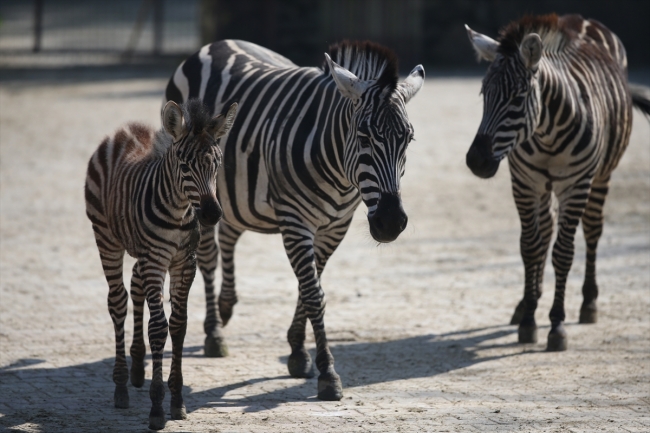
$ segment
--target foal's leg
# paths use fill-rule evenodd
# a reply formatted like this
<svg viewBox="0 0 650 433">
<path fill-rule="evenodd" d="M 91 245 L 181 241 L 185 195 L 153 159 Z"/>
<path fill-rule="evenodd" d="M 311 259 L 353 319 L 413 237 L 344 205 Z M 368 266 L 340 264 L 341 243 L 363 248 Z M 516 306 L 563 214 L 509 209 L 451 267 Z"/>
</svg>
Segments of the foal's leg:
<svg viewBox="0 0 650 433">
<path fill-rule="evenodd" d="M 598 286 L 596 280 L 596 254 L 599 239 L 602 233 L 604 219 L 603 218 L 603 207 L 608 191 L 609 176 L 604 179 L 597 179 L 593 181 L 588 201 L 582 219 L 583 230 L 586 243 L 586 266 L 584 283 L 582 289 L 583 297 L 583 301 L 580 312 L 579 323 L 597 323 L 597 306 L 596 302 L 598 295 Z"/>
<path fill-rule="evenodd" d="M 172 310 L 169 322 L 169 330 L 172 342 L 172 361 L 168 384 L 171 394 L 171 401 L 170 408 L 172 419 L 178 420 L 187 418 L 186 410 L 182 395 L 183 380 L 182 371 L 182 350 L 187 327 L 187 301 L 191 285 L 194 279 L 196 268 L 195 257 L 193 253 L 183 252 L 185 253 L 176 258 L 169 269 L 170 277 L 170 293 Z"/>
<path fill-rule="evenodd" d="M 164 428 L 166 419 L 162 404 L 165 392 L 162 374 L 162 361 L 164 348 L 168 334 L 168 324 L 163 307 L 163 285 L 167 267 L 167 263 L 161 263 L 161 257 L 157 257 L 156 260 L 139 259 L 138 268 L 143 279 L 144 288 L 150 315 L 150 319 L 148 323 L 148 332 L 149 342 L 152 354 L 153 373 L 150 388 L 150 395 L 152 406 L 149 417 L 149 428 L 155 430 Z"/>
<path fill-rule="evenodd" d="M 312 360 L 304 345 L 307 316 L 302 304 L 299 296 L 293 320 L 287 334 L 287 338 L 291 348 L 292 352 L 288 360 L 288 366 L 289 372 L 292 377 L 305 378 L 310 378 L 314 376 Z M 316 235 L 314 241 L 314 247 L 316 268 L 319 280 L 326 264 L 328 260 L 340 243 L 348 230 L 353 214 L 340 221 L 334 226 L 319 230 Z"/>
<path fill-rule="evenodd" d="M 226 326 L 232 315 L 232 311 L 234 306 L 238 301 L 235 289 L 235 280 L 234 251 L 236 243 L 243 232 L 242 230 L 229 225 L 222 220 L 219 225 L 219 230 L 218 234 L 219 240 L 219 245 L 222 255 L 222 284 L 219 299 L 219 310 L 223 326 Z"/>
<path fill-rule="evenodd" d="M 314 333 L 317 347 L 316 365 L 320 373 L 318 381 L 318 398 L 322 400 L 340 400 L 342 396 L 342 386 L 339 376 L 334 369 L 334 359 L 329 349 L 325 331 L 324 319 L 325 307 L 324 293 L 321 287 L 315 262 L 314 244 L 314 231 L 304 226 L 299 226 L 295 219 L 286 222 L 280 221 L 280 227 L 286 252 L 299 283 L 299 303 L 296 312 L 298 316 L 304 314 L 310 319 Z M 289 331 L 290 335 L 299 335 L 301 326 Z M 301 347 L 292 345 L 292 355 Z"/>
<path fill-rule="evenodd" d="M 138 267 L 138 262 L 136 262 L 133 268 L 130 291 L 133 304 L 134 320 L 134 328 L 133 339 L 130 351 L 132 365 L 131 366 L 131 382 L 133 386 L 139 388 L 143 386 L 145 378 L 144 367 L 144 358 L 146 354 L 146 348 L 143 335 L 143 325 L 144 303 L 145 298 L 144 293 L 143 282 Z"/>
<path fill-rule="evenodd" d="M 114 403 L 116 408 L 129 408 L 129 403 L 128 391 L 126 385 L 129 375 L 125 355 L 124 324 L 127 312 L 128 300 L 128 294 L 123 283 L 123 262 L 124 250 L 117 246 L 111 245 L 109 241 L 96 232 L 96 237 L 103 269 L 109 286 L 108 300 L 108 309 L 113 323 L 115 335 L 116 353 L 113 375 L 113 380 L 115 384 Z"/>
<path fill-rule="evenodd" d="M 206 335 L 204 346 L 204 354 L 208 357 L 220 357 L 227 356 L 227 347 L 223 341 L 221 333 L 221 320 L 218 314 L 214 283 L 215 273 L 217 267 L 219 251 L 218 245 L 215 238 L 215 231 L 214 226 L 201 226 L 200 241 L 196 254 L 196 260 L 204 281 L 206 305 L 206 316 L 204 322 L 204 331 Z"/>
</svg>

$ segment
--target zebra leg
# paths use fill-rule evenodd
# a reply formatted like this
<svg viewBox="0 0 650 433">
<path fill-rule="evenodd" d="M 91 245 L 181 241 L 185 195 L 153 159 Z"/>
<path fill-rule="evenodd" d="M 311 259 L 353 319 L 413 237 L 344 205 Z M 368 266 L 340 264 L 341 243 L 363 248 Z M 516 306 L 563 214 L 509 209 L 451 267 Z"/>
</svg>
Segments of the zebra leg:
<svg viewBox="0 0 650 433">
<path fill-rule="evenodd" d="M 217 306 L 214 283 L 215 273 L 217 267 L 219 250 L 216 240 L 213 226 L 201 226 L 200 238 L 200 242 L 196 252 L 196 259 L 204 281 L 206 304 L 206 316 L 204 322 L 204 331 L 206 335 L 204 346 L 204 354 L 208 357 L 222 357 L 227 356 L 228 351 L 221 332 L 221 320 L 217 311 Z"/>
<path fill-rule="evenodd" d="M 518 343 L 537 343 L 537 325 L 534 317 L 539 298 L 541 297 L 544 268 L 548 249 L 553 231 L 553 219 L 551 211 L 551 194 L 550 190 L 540 195 L 529 189 L 525 188 L 520 182 L 513 182 L 513 192 L 518 210 L 522 227 L 520 242 L 520 249 L 525 271 L 524 297 L 518 306 L 513 317 L 513 322 L 519 310 L 521 315 L 518 331 Z"/>
<path fill-rule="evenodd" d="M 285 249 L 299 283 L 299 302 L 305 315 L 311 322 L 315 337 L 317 349 L 316 365 L 320 373 L 318 380 L 318 398 L 322 400 L 337 401 L 342 398 L 342 387 L 340 378 L 334 368 L 334 359 L 329 349 L 325 331 L 324 319 L 325 307 L 325 297 L 319 279 L 315 262 L 314 243 L 314 231 L 297 225 L 294 218 L 286 224 L 280 224 Z M 301 327 L 297 325 L 292 335 L 299 335 Z M 292 355 L 299 346 L 292 346 Z M 302 314 L 298 306 L 297 313 Z M 294 323 L 301 321 L 294 318 Z"/>
<path fill-rule="evenodd" d="M 234 306 L 238 301 L 235 289 L 235 284 L 234 249 L 237 242 L 244 230 L 235 228 L 222 221 L 219 225 L 219 230 L 218 234 L 219 240 L 219 244 L 222 254 L 222 282 L 221 291 L 219 297 L 219 308 L 220 316 L 224 326 L 226 326 L 232 315 L 232 311 Z"/>
<path fill-rule="evenodd" d="M 287 339 L 291 348 L 291 353 L 288 359 L 288 369 L 291 376 L 298 378 L 310 378 L 314 376 L 313 363 L 311 358 L 304 345 L 306 334 L 305 332 L 307 317 L 299 296 L 293 320 L 287 334 Z"/>
<path fill-rule="evenodd" d="M 609 176 L 605 179 L 601 180 L 594 180 L 586 207 L 582 219 L 583 230 L 586 243 L 586 266 L 584 283 L 582 289 L 583 297 L 583 301 L 580 312 L 579 323 L 597 323 L 597 306 L 596 302 L 598 295 L 598 288 L 596 280 L 596 255 L 598 242 L 602 232 L 604 219 L 603 218 L 603 207 L 608 191 Z"/>
<path fill-rule="evenodd" d="M 172 419 L 179 420 L 188 418 L 182 395 L 183 380 L 182 369 L 182 352 L 187 326 L 187 301 L 191 285 L 194 279 L 196 268 L 195 254 L 184 254 L 169 268 L 170 278 L 170 293 L 172 309 L 169 322 L 169 331 L 172 342 L 172 360 L 170 374 L 168 380 L 168 385 L 171 395 L 170 411 Z"/>
<path fill-rule="evenodd" d="M 543 248 L 542 267 L 538 273 L 535 269 L 531 269 L 532 273 L 537 275 L 537 300 L 542 297 L 544 282 L 544 269 L 546 262 L 546 257 L 553 232 L 553 226 L 555 223 L 552 206 L 552 198 L 549 192 L 549 197 L 543 194 L 539 201 L 539 229 Z M 524 313 L 526 310 L 526 302 L 523 298 L 517 305 L 510 321 L 510 325 L 519 325 L 524 317 Z M 524 288 L 524 297 L 526 292 Z M 537 341 L 536 336 L 534 341 Z"/>
<path fill-rule="evenodd" d="M 129 377 L 125 353 L 124 324 L 127 312 L 128 300 L 128 294 L 123 283 L 123 264 L 124 250 L 116 246 L 112 246 L 108 240 L 96 231 L 96 237 L 103 269 L 109 288 L 107 303 L 109 312 L 113 323 L 115 335 L 116 353 L 113 375 L 113 380 L 115 384 L 114 399 L 115 408 L 129 408 L 129 397 L 126 385 Z"/>
<path fill-rule="evenodd" d="M 144 367 L 144 358 L 146 354 L 146 348 L 143 335 L 143 325 L 144 303 L 145 298 L 142 279 L 138 267 L 138 262 L 136 262 L 133 268 L 133 275 L 132 275 L 130 292 L 133 303 L 134 319 L 134 326 L 133 341 L 130 349 L 131 361 L 132 363 L 130 373 L 131 382 L 134 387 L 139 388 L 143 386 L 145 378 Z"/>
<path fill-rule="evenodd" d="M 549 315 L 551 322 L 551 329 L 548 336 L 547 351 L 567 351 L 567 334 L 564 326 L 565 314 L 564 301 L 567 276 L 572 265 L 574 253 L 574 238 L 578 224 L 583 214 L 585 208 L 587 193 L 578 181 L 579 187 L 564 197 L 560 198 L 560 211 L 558 227 L 558 234 L 553 248 L 552 261 L 555 272 L 556 282 L 554 301 Z"/>
<path fill-rule="evenodd" d="M 168 324 L 163 307 L 163 287 L 166 269 L 159 261 L 140 259 L 139 269 L 143 279 L 147 303 L 150 313 L 150 319 L 148 323 L 148 335 L 152 356 L 152 363 L 153 373 L 149 392 L 152 403 L 152 407 L 149 416 L 149 429 L 158 430 L 164 428 L 166 422 L 164 410 L 162 404 L 165 393 L 162 372 L 163 353 L 168 333 Z"/>
</svg>

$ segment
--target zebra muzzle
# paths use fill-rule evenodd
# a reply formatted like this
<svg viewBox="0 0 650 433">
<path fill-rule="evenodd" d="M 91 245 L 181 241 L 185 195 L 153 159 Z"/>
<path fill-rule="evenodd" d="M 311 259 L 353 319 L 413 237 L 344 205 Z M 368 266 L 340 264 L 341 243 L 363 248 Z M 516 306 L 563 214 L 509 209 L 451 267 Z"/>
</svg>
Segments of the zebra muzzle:
<svg viewBox="0 0 650 433">
<path fill-rule="evenodd" d="M 401 198 L 396 194 L 392 194 L 382 193 L 379 200 L 376 210 L 368 217 L 370 232 L 372 236 L 376 241 L 384 243 L 394 241 L 406 227 L 408 222 L 408 218 L 402 206 Z"/>
<path fill-rule="evenodd" d="M 205 226 L 212 226 L 216 225 L 223 216 L 223 212 L 221 207 L 215 197 L 202 196 L 200 202 L 200 207 L 195 209 L 200 223 Z"/>
<path fill-rule="evenodd" d="M 493 158 L 492 153 L 492 139 L 487 135 L 481 134 L 477 134 L 466 155 L 466 163 L 474 175 L 483 178 L 490 178 L 494 176 L 498 170 L 500 161 Z"/>
</svg>

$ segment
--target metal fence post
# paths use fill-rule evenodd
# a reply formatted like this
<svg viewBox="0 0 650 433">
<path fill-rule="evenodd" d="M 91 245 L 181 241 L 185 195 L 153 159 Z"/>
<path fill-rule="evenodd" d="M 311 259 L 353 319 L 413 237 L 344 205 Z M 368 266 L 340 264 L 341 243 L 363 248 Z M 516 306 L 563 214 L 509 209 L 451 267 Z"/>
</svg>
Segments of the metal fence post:
<svg viewBox="0 0 650 433">
<path fill-rule="evenodd" d="M 34 0 L 34 39 L 33 52 L 38 52 L 41 50 L 42 40 L 42 32 L 43 4 L 43 0 Z"/>
</svg>

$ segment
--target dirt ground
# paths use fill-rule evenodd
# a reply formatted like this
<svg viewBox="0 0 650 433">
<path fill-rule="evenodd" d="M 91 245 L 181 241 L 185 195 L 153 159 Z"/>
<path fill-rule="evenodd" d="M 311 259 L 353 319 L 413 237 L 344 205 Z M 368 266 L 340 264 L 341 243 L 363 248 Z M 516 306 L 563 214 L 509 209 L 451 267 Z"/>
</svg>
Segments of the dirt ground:
<svg viewBox="0 0 650 433">
<path fill-rule="evenodd" d="M 322 283 L 328 299 L 326 325 L 345 395 L 339 403 L 316 400 L 317 381 L 289 378 L 286 367 L 289 348 L 285 338 L 297 298 L 297 286 L 278 236 L 244 233 L 236 253 L 239 302 L 226 332 L 231 356 L 220 359 L 207 359 L 202 354 L 204 306 L 202 280 L 196 279 L 190 296 L 189 321 L 183 363 L 188 420 L 168 422 L 165 431 L 202 432 L 409 431 L 573 431 L 650 432 L 650 126 L 637 112 L 631 144 L 614 176 L 606 208 L 606 227 L 599 249 L 600 319 L 596 325 L 577 325 L 584 268 L 583 234 L 576 236 L 576 258 L 568 281 L 566 302 L 569 351 L 549 354 L 545 350 L 554 280 L 551 266 L 547 266 L 544 293 L 537 314 L 541 341 L 534 345 L 518 345 L 516 327 L 507 324 L 523 290 L 523 268 L 519 254 L 519 225 L 505 162 L 494 180 L 475 179 L 463 162 L 481 118 L 480 77 L 444 77 L 429 79 L 408 109 L 417 137 L 409 150 L 402 194 L 410 225 L 395 243 L 378 247 L 369 236 L 364 207 L 360 207 L 347 237 L 328 264 Z M 71 75 L 62 82 L 46 79 L 2 81 L 0 87 L 0 430 L 34 432 L 145 431 L 150 404 L 147 381 L 141 390 L 129 386 L 131 408 L 114 409 L 112 371 L 115 338 L 106 305 L 107 290 L 91 229 L 84 213 L 83 186 L 87 160 L 102 138 L 126 121 L 137 120 L 157 125 L 165 81 L 160 75 L 95 79 Z M 164 366 L 167 377 L 171 345 L 169 341 Z M 127 345 L 131 340 L 131 320 L 128 316 Z"/>
</svg>

